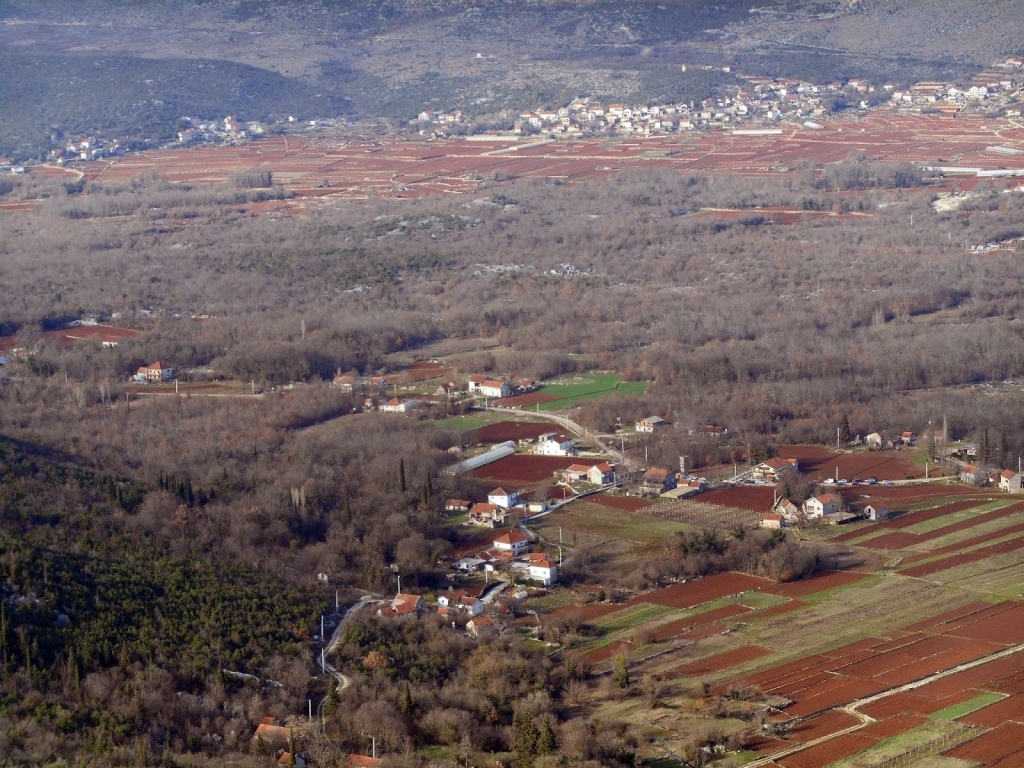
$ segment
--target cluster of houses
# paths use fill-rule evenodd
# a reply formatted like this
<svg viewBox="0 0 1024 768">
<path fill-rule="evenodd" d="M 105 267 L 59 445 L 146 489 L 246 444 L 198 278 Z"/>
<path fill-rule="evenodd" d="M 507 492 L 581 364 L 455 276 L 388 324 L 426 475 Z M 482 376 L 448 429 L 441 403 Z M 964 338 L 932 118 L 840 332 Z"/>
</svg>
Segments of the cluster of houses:
<svg viewBox="0 0 1024 768">
<path fill-rule="evenodd" d="M 1010 493 L 1019 493 L 1024 492 L 1024 474 L 1009 469 L 996 473 L 974 464 L 966 464 L 960 467 L 959 478 L 962 482 L 973 485 L 982 485 L 995 482 L 1000 490 Z"/>
<path fill-rule="evenodd" d="M 802 119 L 808 128 L 821 127 L 809 120 L 828 113 L 831 98 L 841 96 L 845 102 L 863 109 L 882 104 L 896 109 L 913 108 L 955 112 L 1017 88 L 1016 72 L 1020 59 L 1012 58 L 991 70 L 978 73 L 965 84 L 949 82 L 922 82 L 903 89 L 890 82 L 874 83 L 858 78 L 821 85 L 799 80 L 737 75 L 739 83 L 721 86 L 718 95 L 699 102 L 668 104 L 599 103 L 589 98 L 577 98 L 562 107 L 502 113 L 505 118 L 513 118 L 515 134 L 536 133 L 566 137 L 600 134 L 627 135 L 656 135 L 709 127 L 739 126 L 748 123 L 767 125 L 785 119 Z M 438 133 L 454 132 L 454 128 L 467 122 L 466 116 L 459 110 L 447 112 L 425 109 L 411 122 L 425 133 L 424 124 Z M 715 67 L 704 65 L 698 69 L 731 72 L 731 66 Z M 694 67 L 681 64 L 683 74 Z M 1020 115 L 1018 110 L 1010 110 L 1008 116 Z"/>
<path fill-rule="evenodd" d="M 857 519 L 867 519 L 873 521 L 883 521 L 889 517 L 889 507 L 882 503 L 869 503 L 858 511 L 848 510 L 839 495 L 831 493 L 822 493 L 809 498 L 801 505 L 786 498 L 779 499 L 771 511 L 765 514 L 761 521 L 761 528 L 778 529 L 806 523 L 822 523 L 837 525 Z"/>
</svg>

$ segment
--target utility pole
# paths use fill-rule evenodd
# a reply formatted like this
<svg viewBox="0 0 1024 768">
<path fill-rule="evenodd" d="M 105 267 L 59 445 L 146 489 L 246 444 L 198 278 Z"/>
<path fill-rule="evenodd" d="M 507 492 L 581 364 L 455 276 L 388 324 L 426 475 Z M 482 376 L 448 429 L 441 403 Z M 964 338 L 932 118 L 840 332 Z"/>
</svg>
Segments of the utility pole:
<svg viewBox="0 0 1024 768">
<path fill-rule="evenodd" d="M 400 574 L 397 575 L 398 585 L 398 594 L 401 594 L 401 578 Z"/>
</svg>

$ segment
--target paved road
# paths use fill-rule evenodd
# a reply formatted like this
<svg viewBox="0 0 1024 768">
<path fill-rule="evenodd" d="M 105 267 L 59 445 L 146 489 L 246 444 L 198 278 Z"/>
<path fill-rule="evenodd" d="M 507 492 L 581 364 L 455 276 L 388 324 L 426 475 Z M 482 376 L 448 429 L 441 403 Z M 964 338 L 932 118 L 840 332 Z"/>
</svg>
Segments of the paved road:
<svg viewBox="0 0 1024 768">
<path fill-rule="evenodd" d="M 594 443 L 599 449 L 612 457 L 617 463 L 631 468 L 635 464 L 621 452 L 602 442 L 595 434 L 579 424 L 563 416 L 548 412 L 521 411 L 506 409 L 484 408 L 476 406 L 474 410 L 481 410 L 507 412 L 510 416 L 519 414 L 528 415 L 532 418 L 538 418 L 559 424 L 582 439 Z"/>
<path fill-rule="evenodd" d="M 371 595 L 366 595 L 347 609 L 334 631 L 324 651 L 325 658 L 328 658 L 340 643 L 344 627 L 354 616 L 358 610 L 367 606 L 389 602 L 385 599 Z M 348 687 L 351 683 L 351 679 L 335 668 L 330 662 L 326 660 L 324 669 L 336 679 L 339 691 Z"/>
</svg>

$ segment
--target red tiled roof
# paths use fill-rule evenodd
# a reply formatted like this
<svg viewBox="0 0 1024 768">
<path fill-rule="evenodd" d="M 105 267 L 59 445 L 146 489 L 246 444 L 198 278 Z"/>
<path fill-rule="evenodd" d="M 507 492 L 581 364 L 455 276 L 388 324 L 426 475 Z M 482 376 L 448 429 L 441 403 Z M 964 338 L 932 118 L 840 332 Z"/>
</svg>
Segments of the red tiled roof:
<svg viewBox="0 0 1024 768">
<path fill-rule="evenodd" d="M 363 755 L 354 754 L 350 754 L 347 763 L 347 768 L 376 768 L 382 761 L 381 759 Z"/>
<path fill-rule="evenodd" d="M 531 540 L 518 530 L 513 530 L 494 540 L 494 545 L 502 544 L 506 544 L 510 546 L 517 543 L 527 542 Z"/>
</svg>

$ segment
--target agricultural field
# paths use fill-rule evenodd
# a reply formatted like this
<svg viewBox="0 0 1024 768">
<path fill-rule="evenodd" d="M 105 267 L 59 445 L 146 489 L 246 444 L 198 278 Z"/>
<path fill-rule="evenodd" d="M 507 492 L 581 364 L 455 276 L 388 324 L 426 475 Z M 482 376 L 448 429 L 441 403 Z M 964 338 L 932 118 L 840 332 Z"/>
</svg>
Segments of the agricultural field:
<svg viewBox="0 0 1024 768">
<path fill-rule="evenodd" d="M 616 394 L 641 396 L 646 390 L 648 382 L 626 382 L 616 373 L 596 373 L 562 378 L 543 384 L 536 392 L 495 400 L 492 404 L 498 407 L 516 408 L 533 407 L 541 411 L 549 411 L 567 408 L 585 400 Z"/>
<path fill-rule="evenodd" d="M 577 457 L 548 456 L 528 454 L 515 454 L 501 459 L 471 472 L 472 476 L 482 480 L 491 480 L 499 483 L 503 482 L 538 485 L 551 481 L 555 472 L 567 468 L 573 464 L 592 465 L 602 462 L 598 459 L 581 459 Z"/>
<path fill-rule="evenodd" d="M 790 169 L 799 161 L 821 164 L 841 161 L 855 150 L 879 161 L 934 164 L 941 157 L 957 156 L 959 164 L 981 168 L 1014 167 L 1021 159 L 985 151 L 991 144 L 1024 148 L 1024 129 L 1011 125 L 970 123 L 940 116 L 876 114 L 852 120 L 838 116 L 816 131 L 794 126 L 781 135 L 751 136 L 721 132 L 609 142 L 577 141 L 520 146 L 503 139 L 470 142 L 456 139 L 427 141 L 415 138 L 371 139 L 346 136 L 296 137 L 269 137 L 240 146 L 156 150 L 83 164 L 85 180 L 118 183 L 157 174 L 168 182 L 222 184 L 241 170 L 271 171 L 276 182 L 296 194 L 296 199 L 271 202 L 276 208 L 301 208 L 319 199 L 353 199 L 368 196 L 405 199 L 478 190 L 480 178 L 499 172 L 509 177 L 553 179 L 575 183 L 604 179 L 631 168 L 760 176 Z M 785 225 L 812 215 L 792 209 L 777 209 L 761 215 Z M 707 211 L 700 216 L 726 219 L 749 214 L 745 212 Z"/>
<path fill-rule="evenodd" d="M 925 477 L 925 468 L 910 457 L 910 451 L 897 451 L 893 450 L 850 453 L 838 453 L 820 446 L 786 446 L 779 449 L 778 455 L 783 458 L 794 458 L 798 460 L 801 472 L 814 482 L 836 477 L 837 469 L 839 479 L 864 480 L 873 477 L 879 480 L 901 480 L 921 478 Z"/>
</svg>

